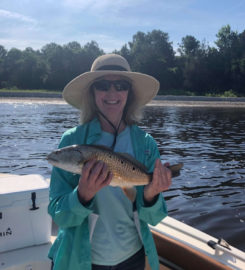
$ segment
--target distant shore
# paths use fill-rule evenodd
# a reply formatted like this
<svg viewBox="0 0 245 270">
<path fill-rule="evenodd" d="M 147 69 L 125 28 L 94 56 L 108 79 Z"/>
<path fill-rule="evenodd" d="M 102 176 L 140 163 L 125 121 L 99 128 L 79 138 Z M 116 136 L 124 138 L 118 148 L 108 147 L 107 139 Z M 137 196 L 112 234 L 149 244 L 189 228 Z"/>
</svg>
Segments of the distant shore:
<svg viewBox="0 0 245 270">
<path fill-rule="evenodd" d="M 245 107 L 245 97 L 237 98 L 230 97 L 230 98 L 213 97 L 199 96 L 172 96 L 170 95 L 166 96 L 157 96 L 147 105 L 154 106 L 189 106 L 194 107 L 198 106 L 203 107 Z M 61 93 L 52 93 L 18 92 L 0 92 L 0 103 L 44 103 L 59 104 L 63 104 L 67 103 L 63 100 Z"/>
</svg>

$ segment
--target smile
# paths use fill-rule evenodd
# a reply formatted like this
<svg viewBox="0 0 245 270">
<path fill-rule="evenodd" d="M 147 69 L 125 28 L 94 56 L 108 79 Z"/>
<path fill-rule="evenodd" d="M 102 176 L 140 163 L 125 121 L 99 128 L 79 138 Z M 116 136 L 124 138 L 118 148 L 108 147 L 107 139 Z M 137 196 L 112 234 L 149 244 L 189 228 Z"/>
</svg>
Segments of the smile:
<svg viewBox="0 0 245 270">
<path fill-rule="evenodd" d="M 119 100 L 115 101 L 113 101 L 105 100 L 104 103 L 107 104 L 112 105 L 119 104 Z"/>
</svg>

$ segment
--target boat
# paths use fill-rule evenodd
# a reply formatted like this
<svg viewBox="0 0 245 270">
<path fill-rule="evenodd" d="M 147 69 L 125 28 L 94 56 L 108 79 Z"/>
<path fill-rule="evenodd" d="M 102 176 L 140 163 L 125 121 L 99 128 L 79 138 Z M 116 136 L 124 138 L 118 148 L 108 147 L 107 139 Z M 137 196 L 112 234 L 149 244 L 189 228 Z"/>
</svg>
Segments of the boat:
<svg viewBox="0 0 245 270">
<path fill-rule="evenodd" d="M 229 270 L 227 269 L 245 270 L 245 253 L 242 251 L 230 245 L 224 240 L 215 238 L 203 232 L 173 218 L 168 216 L 161 221 L 157 226 L 150 226 L 158 252 L 160 265 L 160 269 L 171 269 L 182 270 L 180 269 L 191 270 L 195 269 L 202 270 Z"/>
<path fill-rule="evenodd" d="M 171 269 L 176 270 L 230 270 L 230 269 L 241 270 L 245 270 L 245 252 L 242 251 L 230 245 L 224 239 L 218 239 L 188 225 L 173 218 L 168 216 L 161 221 L 157 226 L 149 226 L 153 235 L 159 257 L 160 266 L 160 270 L 167 270 Z M 51 268 L 51 263 L 47 256 L 49 250 L 57 235 L 57 226 L 52 222 L 52 232 L 49 242 L 38 245 L 34 245 L 16 249 L 9 250 L 5 252 L 0 252 L 0 270 L 47 270 Z M 146 259 L 146 266 L 145 270 L 151 270 Z M 0 180 L 5 177 L 6 180 L 6 174 L 0 174 Z M 0 226 L 1 224 L 1 204 L 0 206 Z M 4 241 L 4 238 L 0 237 L 0 241 Z"/>
</svg>

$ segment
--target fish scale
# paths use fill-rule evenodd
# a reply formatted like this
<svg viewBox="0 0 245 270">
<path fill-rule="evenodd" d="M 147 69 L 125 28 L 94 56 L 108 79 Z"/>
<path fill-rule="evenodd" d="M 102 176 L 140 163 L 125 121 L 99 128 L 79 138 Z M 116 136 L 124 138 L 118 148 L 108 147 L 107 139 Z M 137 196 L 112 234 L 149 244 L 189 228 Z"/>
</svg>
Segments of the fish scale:
<svg viewBox="0 0 245 270">
<path fill-rule="evenodd" d="M 124 186 L 141 185 L 145 185 L 149 183 L 151 179 L 151 174 L 147 174 L 147 172 L 141 170 L 134 164 L 126 159 L 129 157 L 124 157 L 122 153 L 118 154 L 110 152 L 112 151 L 108 148 L 99 146 L 100 151 L 99 152 L 97 146 L 89 146 L 88 148 L 91 153 L 87 155 L 86 161 L 93 159 L 104 162 L 108 166 L 108 171 L 112 172 L 113 176 L 111 183 L 112 186 Z M 85 152 L 85 145 L 83 148 Z"/>
</svg>

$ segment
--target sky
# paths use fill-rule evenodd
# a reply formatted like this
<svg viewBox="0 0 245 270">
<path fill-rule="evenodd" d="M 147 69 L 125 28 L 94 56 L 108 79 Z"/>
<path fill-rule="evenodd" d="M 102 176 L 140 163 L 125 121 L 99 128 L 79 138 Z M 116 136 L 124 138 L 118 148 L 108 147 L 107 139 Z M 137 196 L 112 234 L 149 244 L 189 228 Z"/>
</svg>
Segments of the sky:
<svg viewBox="0 0 245 270">
<path fill-rule="evenodd" d="M 63 45 L 73 41 L 77 41 L 83 46 L 92 40 L 96 41 L 101 49 L 108 53 L 114 50 L 120 50 L 122 46 L 133 40 L 133 35 L 140 31 L 146 33 L 156 29 L 169 34 L 169 40 L 173 45 L 175 51 L 184 36 L 191 35 L 201 42 L 204 41 L 211 46 L 215 46 L 216 35 L 223 26 L 229 24 L 232 30 L 240 33 L 245 30 L 245 0 L 127 0 L 0 0 L 0 44 L 6 49 L 17 48 L 23 50 L 28 47 L 30 47 L 36 50 L 40 49 L 45 45 L 52 42 Z"/>
</svg>

